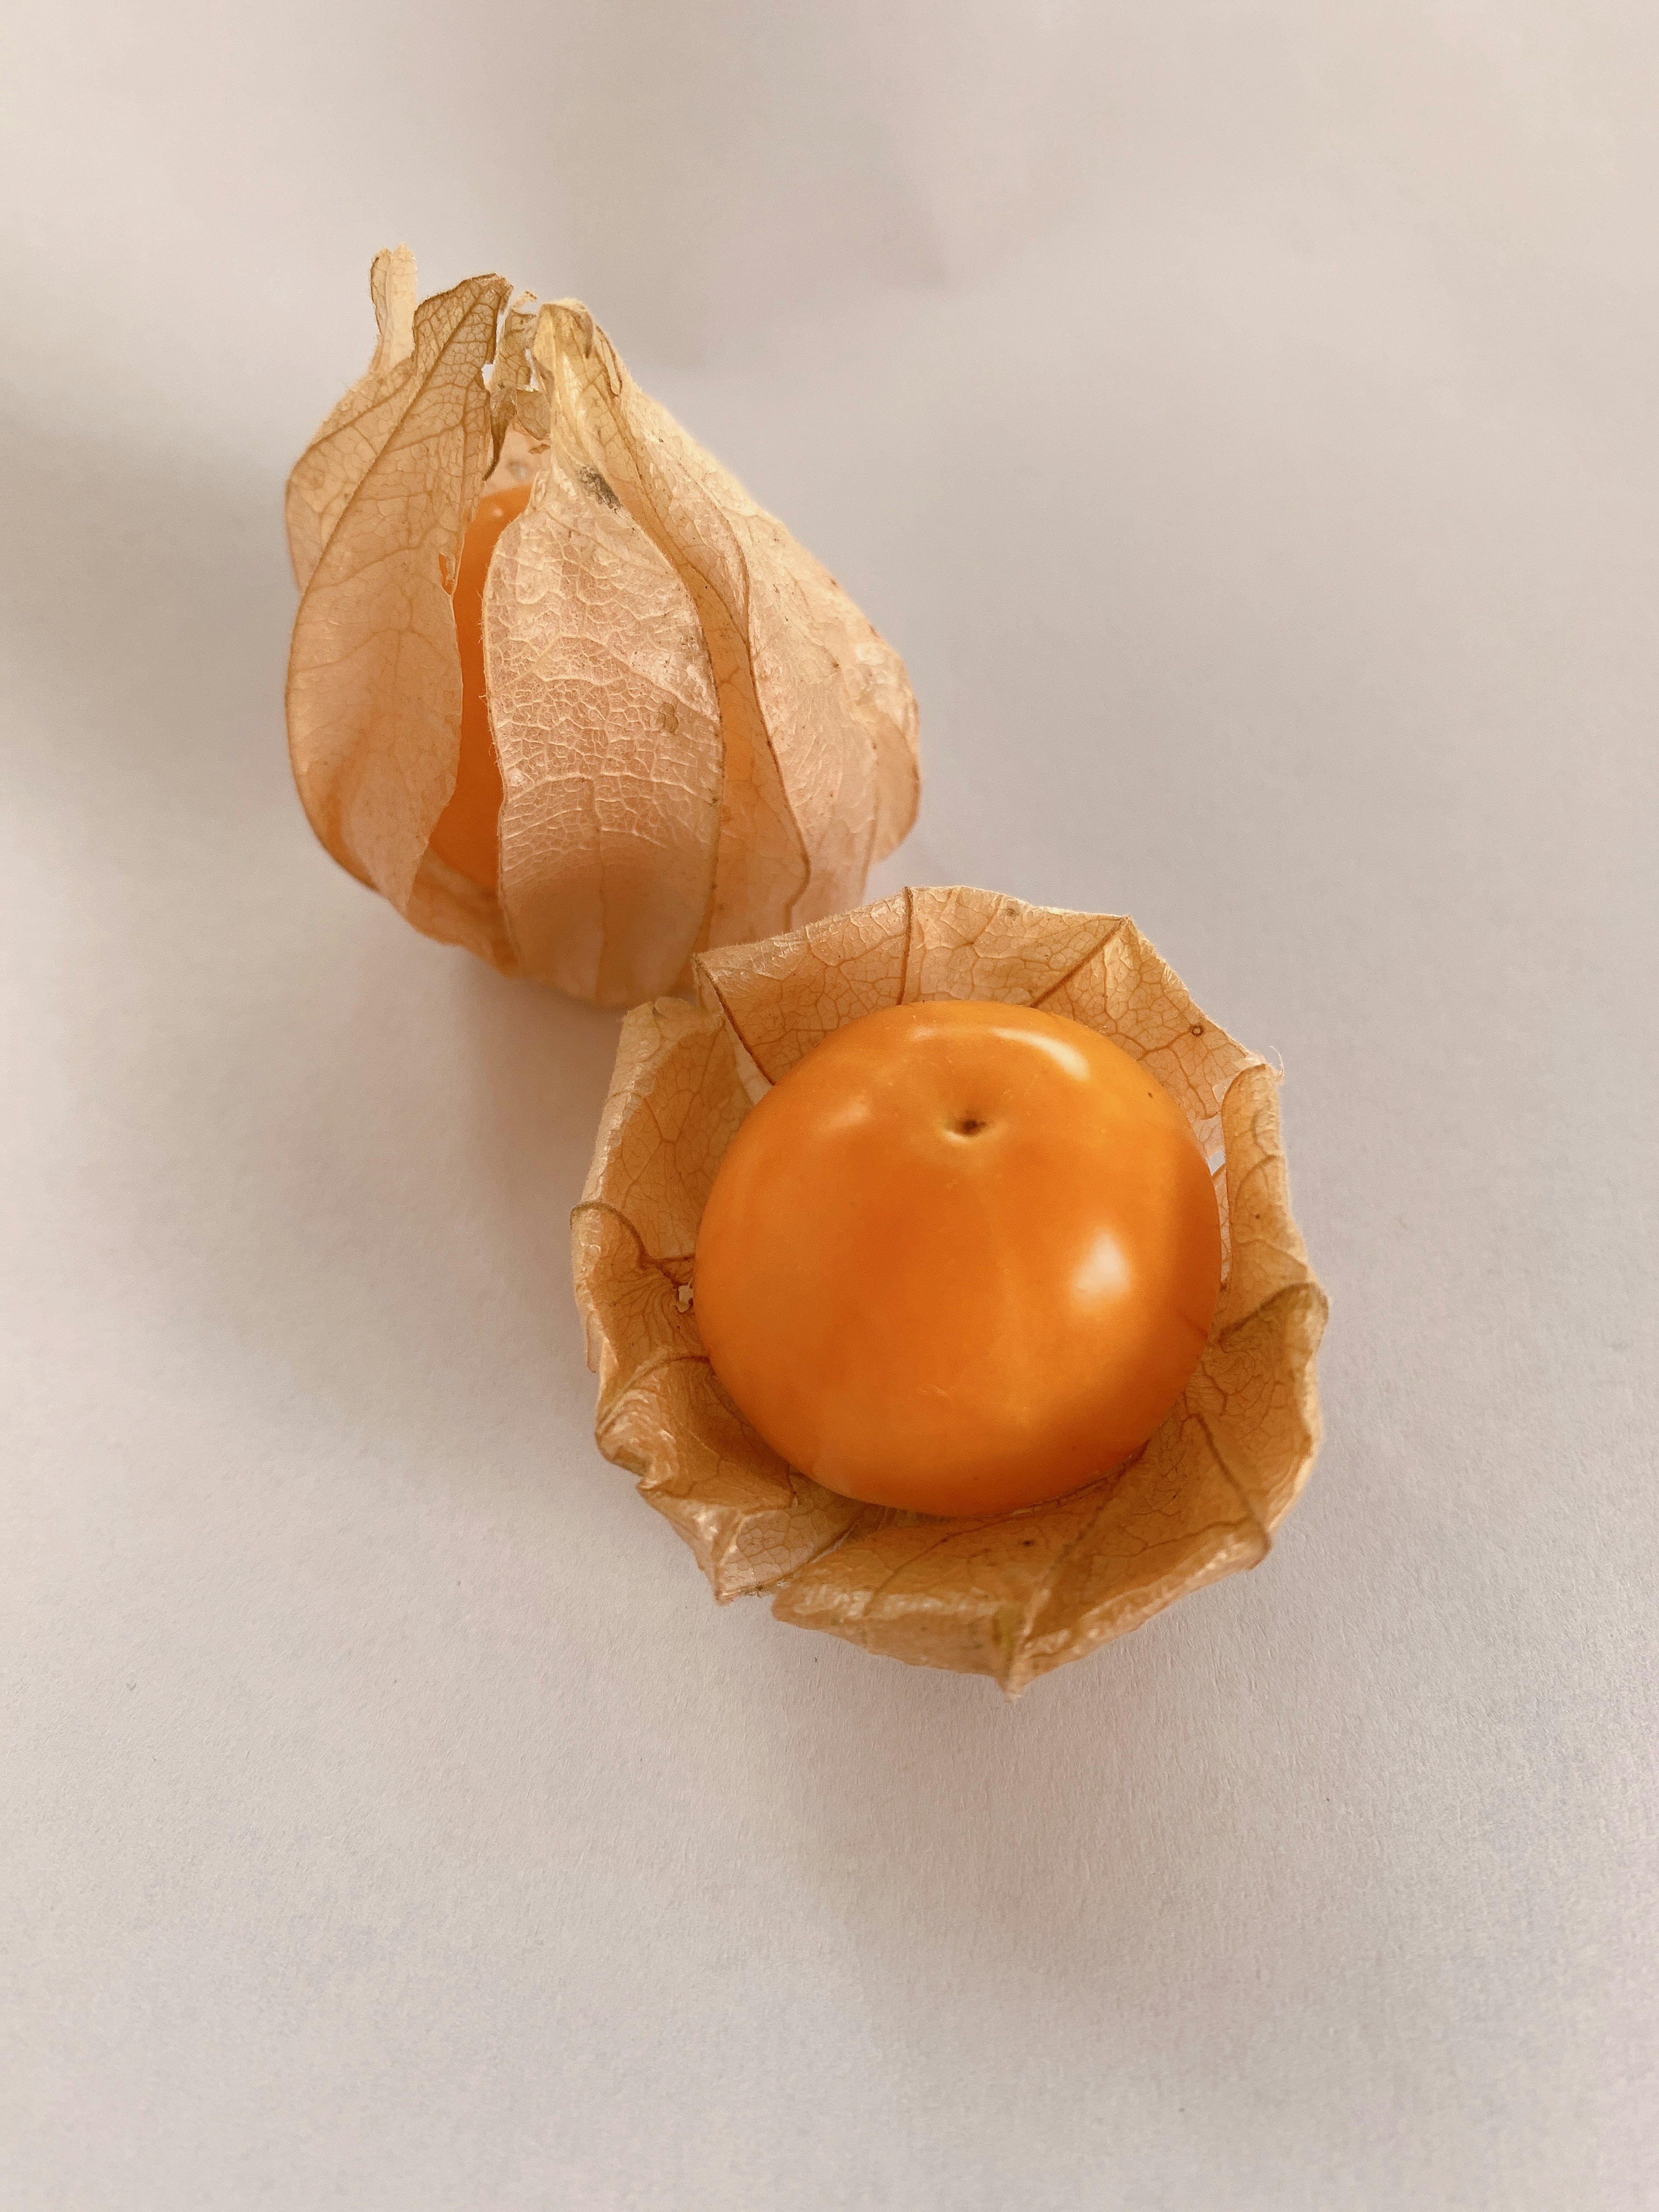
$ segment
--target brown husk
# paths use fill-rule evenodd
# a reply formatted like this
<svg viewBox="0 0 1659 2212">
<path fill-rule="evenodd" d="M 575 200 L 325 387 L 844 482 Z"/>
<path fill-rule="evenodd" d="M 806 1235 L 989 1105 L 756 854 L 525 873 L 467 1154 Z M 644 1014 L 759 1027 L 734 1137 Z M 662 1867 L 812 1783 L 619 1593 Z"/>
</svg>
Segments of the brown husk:
<svg viewBox="0 0 1659 2212">
<path fill-rule="evenodd" d="M 572 1223 L 575 1289 L 599 1386 L 597 1441 L 691 1545 L 718 1600 L 767 1591 L 779 1618 L 908 1662 L 992 1675 L 1009 1693 L 1139 1624 L 1176 1598 L 1262 1558 L 1310 1470 L 1320 1434 L 1314 1365 L 1327 1308 L 1291 1212 L 1273 1073 L 1205 1016 L 1130 920 L 1034 907 L 992 892 L 960 888 L 915 890 L 760 943 L 704 954 L 696 962 L 697 1005 L 663 997 L 628 1014 L 589 1178 Z M 1036 1006 L 1084 1022 L 1145 1062 L 1180 1103 L 1212 1166 L 1223 1225 L 1226 1271 L 1208 1345 L 1181 1400 L 1139 1455 L 1059 1503 L 988 1520 L 944 1520 L 855 1504 L 787 1467 L 747 1425 L 716 1382 L 701 1344 L 689 1287 L 700 1214 L 723 1153 L 753 1101 L 833 1029 L 884 1006 L 969 997 Z"/>
<path fill-rule="evenodd" d="M 404 246 L 377 256 L 370 282 L 380 336 L 370 368 L 328 417 L 295 471 L 287 495 L 290 552 L 303 597 L 295 623 L 288 692 L 291 760 L 308 817 L 330 853 L 427 933 L 584 997 L 623 1005 L 678 986 L 694 951 L 794 927 L 856 901 L 869 867 L 907 833 L 917 807 L 916 711 L 902 664 L 824 570 L 639 387 L 580 302 L 509 306 L 506 280 L 481 276 L 416 306 L 414 258 Z M 532 477 L 529 507 L 501 535 L 485 586 L 484 644 L 490 719 L 503 785 L 498 893 L 481 890 L 430 850 L 430 836 L 456 784 L 462 684 L 450 596 L 463 538 L 483 492 Z"/>
</svg>

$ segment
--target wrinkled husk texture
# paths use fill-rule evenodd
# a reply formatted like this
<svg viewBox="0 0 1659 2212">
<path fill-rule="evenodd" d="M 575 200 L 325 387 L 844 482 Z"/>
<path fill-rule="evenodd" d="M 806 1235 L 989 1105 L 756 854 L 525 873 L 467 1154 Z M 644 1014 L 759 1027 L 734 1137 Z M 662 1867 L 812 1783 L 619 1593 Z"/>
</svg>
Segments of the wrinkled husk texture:
<svg viewBox="0 0 1659 2212">
<path fill-rule="evenodd" d="M 310 821 L 329 853 L 426 933 L 581 997 L 625 1005 L 683 984 L 694 952 L 800 926 L 856 902 L 870 865 L 900 842 L 918 805 L 917 713 L 902 663 L 820 565 L 632 380 L 605 332 L 580 302 L 514 301 L 504 278 L 482 275 L 417 305 L 414 258 L 403 246 L 376 257 L 370 283 L 380 337 L 368 370 L 327 417 L 294 471 L 286 497 L 289 549 L 300 591 L 287 690 L 291 763 Z M 502 787 L 497 891 L 481 888 L 432 850 L 431 836 L 456 786 L 463 690 L 452 598 L 466 527 L 485 491 L 532 483 L 528 507 L 504 531 L 489 568 L 483 611 L 487 696 Z"/>
<path fill-rule="evenodd" d="M 572 1222 L 575 1289 L 599 1386 L 597 1441 L 691 1546 L 719 1601 L 768 1592 L 778 1618 L 913 1663 L 992 1675 L 1009 1693 L 1138 1626 L 1176 1599 L 1263 1558 L 1310 1469 L 1320 1436 L 1314 1364 L 1328 1310 L 1291 1212 L 1273 1072 L 1197 1009 L 1179 980 L 1128 919 L 1038 908 L 981 890 L 915 890 L 767 941 L 704 954 L 695 963 L 697 1004 L 665 996 L 628 1013 L 588 1182 Z M 1084 1023 L 1145 1062 L 1181 1104 L 1212 1169 L 1224 1230 L 1224 1280 L 1206 1348 L 1180 1401 L 1139 1455 L 1053 1504 L 988 1519 L 946 1520 L 862 1505 L 833 1494 L 784 1463 L 744 1421 L 715 1379 L 700 1340 L 690 1289 L 700 1214 L 726 1147 L 752 1103 L 832 1030 L 881 1007 L 949 998 L 1037 1006 Z"/>
</svg>

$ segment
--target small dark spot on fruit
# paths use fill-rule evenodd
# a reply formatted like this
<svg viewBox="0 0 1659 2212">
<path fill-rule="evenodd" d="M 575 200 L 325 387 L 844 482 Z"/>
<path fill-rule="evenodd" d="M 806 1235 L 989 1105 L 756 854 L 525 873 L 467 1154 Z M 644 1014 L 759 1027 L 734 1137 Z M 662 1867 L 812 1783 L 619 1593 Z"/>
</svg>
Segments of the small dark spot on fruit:
<svg viewBox="0 0 1659 2212">
<path fill-rule="evenodd" d="M 983 1119 L 969 1115 L 963 1117 L 955 1124 L 956 1133 L 966 1137 L 977 1134 L 986 1127 L 987 1124 Z"/>
<path fill-rule="evenodd" d="M 1190 1025 L 1190 1033 L 1195 1036 L 1204 1034 L 1204 1024 L 1200 1023 L 1195 1023 Z"/>
</svg>

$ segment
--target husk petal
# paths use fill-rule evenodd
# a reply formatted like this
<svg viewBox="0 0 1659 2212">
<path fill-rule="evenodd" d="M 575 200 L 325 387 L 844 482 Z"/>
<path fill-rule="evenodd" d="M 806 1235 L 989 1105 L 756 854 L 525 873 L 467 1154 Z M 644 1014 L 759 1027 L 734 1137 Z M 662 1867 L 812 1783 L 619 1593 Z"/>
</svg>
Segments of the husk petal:
<svg viewBox="0 0 1659 2212">
<path fill-rule="evenodd" d="M 514 964 L 495 902 L 428 854 L 430 835 L 455 785 L 462 685 L 450 592 L 464 535 L 493 460 L 494 439 L 482 369 L 494 357 L 497 322 L 510 289 L 499 276 L 476 277 L 415 307 L 406 347 L 404 318 L 414 279 L 393 257 L 380 258 L 374 289 L 382 337 L 369 372 L 325 426 L 295 471 L 288 507 L 296 574 L 310 564 L 293 634 L 287 687 L 290 752 L 296 782 L 315 833 L 337 860 L 432 933 L 449 938 L 508 968 Z"/>
<path fill-rule="evenodd" d="M 918 792 L 915 708 L 901 663 L 828 574 L 728 473 L 633 382 L 607 337 L 580 302 L 558 301 L 543 308 L 532 351 L 551 407 L 551 441 L 574 476 L 593 472 L 681 576 L 702 629 L 717 696 L 724 749 L 722 814 L 710 908 L 698 943 L 713 946 L 740 941 L 848 906 L 860 896 L 872 858 L 896 845 L 913 820 Z"/>
<path fill-rule="evenodd" d="M 914 1663 L 990 1674 L 1012 1695 L 1206 1583 L 1261 1559 L 1310 1472 L 1320 1438 L 1314 1363 L 1327 1309 L 1291 1212 L 1273 1072 L 1198 1010 L 1178 979 L 1127 918 L 1066 913 L 960 887 L 907 893 L 763 943 L 705 954 L 696 962 L 699 1006 L 664 1000 L 629 1014 L 590 1176 L 573 1223 L 575 1288 L 600 1389 L 598 1441 L 691 1544 L 718 1599 L 769 1589 L 777 1617 Z M 721 1156 L 753 1100 L 832 1030 L 880 1006 L 941 998 L 982 998 L 1047 1007 L 1096 1027 L 1160 1074 L 1210 1155 L 1223 1207 L 1225 1278 L 1207 1346 L 1181 1400 L 1139 1454 L 1093 1485 L 1054 1504 L 988 1520 L 950 1521 L 863 1507 L 832 1495 L 777 1459 L 726 1400 L 703 1354 L 688 1291 L 697 1224 Z"/>
<path fill-rule="evenodd" d="M 504 532 L 489 574 L 484 616 L 491 720 L 505 790 L 501 823 L 501 895 L 524 968 L 577 996 L 623 1005 L 676 988 L 701 931 L 712 893 L 720 830 L 722 757 L 719 708 L 709 660 L 690 598 L 672 566 L 615 498 L 571 473 L 556 451 L 543 468 L 526 512 Z"/>
<path fill-rule="evenodd" d="M 290 476 L 286 489 L 285 511 L 291 562 L 296 583 L 303 592 L 349 498 L 379 454 L 402 411 L 398 399 L 407 379 L 406 365 L 413 351 L 417 280 L 414 257 L 406 244 L 378 252 L 371 267 L 370 288 L 377 328 L 377 343 L 368 368 L 325 420 Z"/>
</svg>

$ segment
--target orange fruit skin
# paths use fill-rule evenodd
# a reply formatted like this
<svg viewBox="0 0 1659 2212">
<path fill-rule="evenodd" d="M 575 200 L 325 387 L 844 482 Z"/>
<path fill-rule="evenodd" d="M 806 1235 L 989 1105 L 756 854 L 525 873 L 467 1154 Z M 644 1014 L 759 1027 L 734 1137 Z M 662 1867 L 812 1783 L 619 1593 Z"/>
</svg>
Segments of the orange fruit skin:
<svg viewBox="0 0 1659 2212">
<path fill-rule="evenodd" d="M 834 1031 L 753 1109 L 721 1163 L 700 1225 L 694 1267 L 695 1316 L 716 1376 L 761 1436 L 793 1466 L 854 1499 L 947 1516 L 997 1514 L 1063 1496 L 1116 1465 L 1143 1443 L 1178 1397 L 1205 1345 L 1219 1290 L 1222 1242 L 1212 1179 L 1183 1115 L 1164 1087 L 1128 1054 L 1079 1024 L 1033 1010 L 984 1002 L 941 1002 L 883 1010 Z"/>
<path fill-rule="evenodd" d="M 499 878 L 499 818 L 504 792 L 489 719 L 483 637 L 483 599 L 489 567 L 501 533 L 526 507 L 531 489 L 528 483 L 483 497 L 464 538 L 453 602 L 463 684 L 463 700 L 458 773 L 454 791 L 429 838 L 430 849 L 483 889 L 495 892 Z"/>
</svg>

